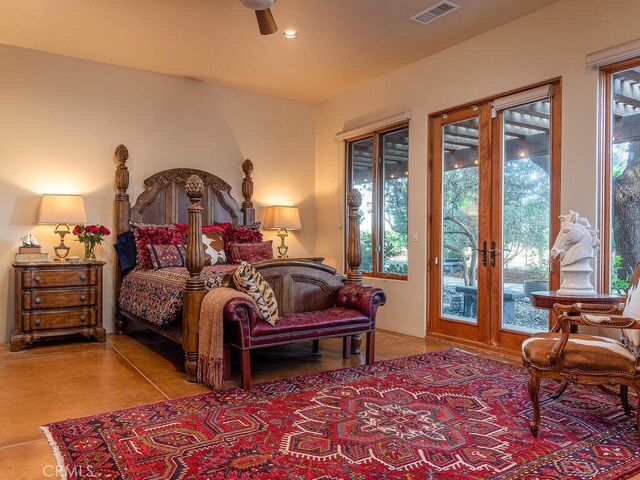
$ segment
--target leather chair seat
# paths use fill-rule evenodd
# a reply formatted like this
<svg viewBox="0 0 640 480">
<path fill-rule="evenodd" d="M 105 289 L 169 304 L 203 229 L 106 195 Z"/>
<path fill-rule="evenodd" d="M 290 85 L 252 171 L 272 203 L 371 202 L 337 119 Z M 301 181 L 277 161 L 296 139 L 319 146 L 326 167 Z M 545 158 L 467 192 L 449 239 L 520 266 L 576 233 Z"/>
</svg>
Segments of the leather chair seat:
<svg viewBox="0 0 640 480">
<path fill-rule="evenodd" d="M 368 325 L 372 321 L 368 317 L 358 310 L 339 307 L 333 307 L 325 310 L 296 313 L 290 313 L 284 314 L 278 318 L 275 327 L 262 320 L 258 320 L 251 333 L 255 337 L 263 336 L 267 335 L 272 336 L 280 334 L 285 334 L 300 331 L 308 331 L 316 328 L 329 329 L 333 328 L 359 324 Z"/>
<path fill-rule="evenodd" d="M 632 375 L 636 374 L 635 363 L 635 357 L 619 342 L 611 338 L 580 334 L 571 334 L 562 354 L 562 365 L 557 363 L 552 365 L 549 360 L 549 354 L 561 335 L 560 333 L 539 333 L 522 342 L 522 353 L 523 359 L 541 370 L 569 370 L 592 374 L 620 373 Z"/>
</svg>

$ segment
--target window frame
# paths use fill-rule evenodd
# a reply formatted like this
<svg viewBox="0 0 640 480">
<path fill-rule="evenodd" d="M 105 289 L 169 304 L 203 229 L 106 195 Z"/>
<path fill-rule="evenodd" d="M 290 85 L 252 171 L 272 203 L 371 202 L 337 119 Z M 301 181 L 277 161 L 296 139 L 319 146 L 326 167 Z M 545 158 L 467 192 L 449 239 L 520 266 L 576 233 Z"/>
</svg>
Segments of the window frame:
<svg viewBox="0 0 640 480">
<path fill-rule="evenodd" d="M 640 67 L 640 55 L 636 57 L 604 66 L 600 68 L 599 97 L 600 127 L 598 157 L 599 161 L 598 170 L 598 196 L 597 200 L 598 216 L 598 228 L 601 233 L 600 253 L 597 260 L 597 272 L 596 276 L 597 288 L 600 292 L 611 293 L 611 239 L 612 217 L 611 178 L 612 144 L 611 139 L 613 134 L 612 129 L 612 81 L 614 74 L 633 68 Z"/>
<path fill-rule="evenodd" d="M 362 271 L 362 275 L 366 277 L 402 280 L 408 280 L 408 275 L 389 273 L 382 271 L 384 256 L 383 250 L 377 251 L 380 238 L 384 238 L 384 231 L 383 210 L 384 176 L 380 174 L 380 170 L 384 170 L 382 157 L 380 153 L 380 147 L 383 136 L 406 128 L 409 136 L 409 120 L 402 121 L 379 129 L 375 129 L 352 137 L 345 138 L 345 183 L 344 206 L 345 218 L 348 218 L 347 196 L 352 187 L 353 180 L 352 155 L 352 144 L 365 139 L 372 138 L 373 142 L 372 183 L 374 187 L 372 194 L 373 207 L 372 218 L 372 243 L 371 247 L 372 257 L 372 272 Z M 344 251 L 347 252 L 348 238 L 348 232 L 345 228 L 344 243 Z M 407 175 L 407 210 L 409 203 L 409 175 Z M 409 265 L 408 257 L 409 229 L 407 229 L 407 265 Z M 349 268 L 345 257 L 345 269 Z M 409 161 L 409 154 L 407 160 L 407 169 Z"/>
</svg>

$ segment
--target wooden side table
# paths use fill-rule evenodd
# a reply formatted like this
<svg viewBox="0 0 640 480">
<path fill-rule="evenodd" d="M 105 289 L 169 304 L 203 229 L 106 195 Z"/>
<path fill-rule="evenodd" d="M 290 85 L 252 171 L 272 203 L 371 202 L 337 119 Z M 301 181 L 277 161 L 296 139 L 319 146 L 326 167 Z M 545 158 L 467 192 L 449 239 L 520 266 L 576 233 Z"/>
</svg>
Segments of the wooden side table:
<svg viewBox="0 0 640 480">
<path fill-rule="evenodd" d="M 551 310 L 553 309 L 553 305 L 558 303 L 566 305 L 571 305 L 575 303 L 616 305 L 621 302 L 621 296 L 619 295 L 607 293 L 598 293 L 592 296 L 560 295 L 555 291 L 538 291 L 531 294 L 531 305 L 537 308 Z"/>
<path fill-rule="evenodd" d="M 549 310 L 553 310 L 553 304 L 573 305 L 575 303 L 591 304 L 614 305 L 618 305 L 621 301 L 621 296 L 616 294 L 606 293 L 599 293 L 590 296 L 568 295 L 559 295 L 557 291 L 537 291 L 531 293 L 531 305 L 537 308 Z M 577 333 L 577 326 L 571 325 L 571 333 Z"/>
<path fill-rule="evenodd" d="M 17 351 L 25 345 L 45 338 L 78 334 L 101 341 L 106 338 L 102 322 L 102 270 L 105 262 L 96 261 L 92 262 L 51 262 L 29 263 L 14 262 L 12 265 L 15 272 L 15 328 L 11 334 L 10 351 Z"/>
</svg>

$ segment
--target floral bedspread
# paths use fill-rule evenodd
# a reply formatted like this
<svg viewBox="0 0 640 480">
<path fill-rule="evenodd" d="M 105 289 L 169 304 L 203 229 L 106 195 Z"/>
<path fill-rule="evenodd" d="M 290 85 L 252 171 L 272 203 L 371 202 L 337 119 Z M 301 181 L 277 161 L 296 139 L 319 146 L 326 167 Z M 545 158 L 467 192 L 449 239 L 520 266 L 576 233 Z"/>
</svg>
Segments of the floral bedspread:
<svg viewBox="0 0 640 480">
<path fill-rule="evenodd" d="M 164 326 L 176 320 L 181 315 L 183 303 L 182 293 L 189 274 L 185 267 L 171 267 L 157 270 L 133 270 L 125 276 L 122 283 L 119 298 L 120 309 L 126 311 L 157 325 Z M 225 273 L 236 268 L 234 264 L 223 265 L 205 266 L 201 274 L 207 290 L 219 285 Z"/>
</svg>

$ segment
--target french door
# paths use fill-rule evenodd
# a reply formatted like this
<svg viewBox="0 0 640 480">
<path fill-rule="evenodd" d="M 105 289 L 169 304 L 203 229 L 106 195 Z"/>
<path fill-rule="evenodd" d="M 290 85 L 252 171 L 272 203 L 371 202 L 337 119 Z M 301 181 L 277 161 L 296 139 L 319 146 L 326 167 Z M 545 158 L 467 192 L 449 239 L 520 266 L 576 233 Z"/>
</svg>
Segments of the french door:
<svg viewBox="0 0 640 480">
<path fill-rule="evenodd" d="M 533 333 L 548 330 L 549 314 L 530 305 L 531 291 L 557 288 L 557 265 L 549 264 L 549 248 L 556 233 L 559 210 L 559 131 L 560 84 L 556 83 L 431 117 L 429 282 L 429 312 L 428 331 L 430 335 L 517 350 L 522 341 Z"/>
</svg>

